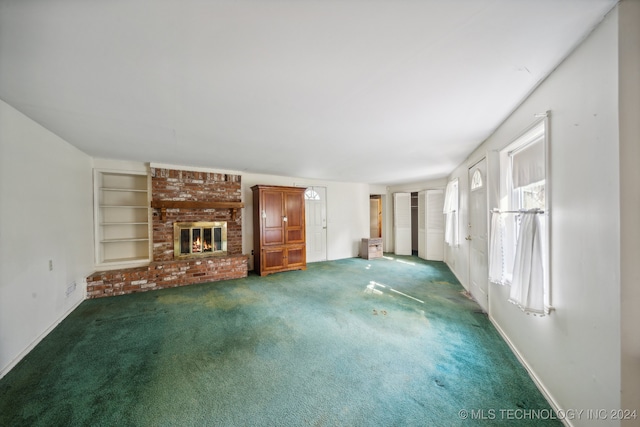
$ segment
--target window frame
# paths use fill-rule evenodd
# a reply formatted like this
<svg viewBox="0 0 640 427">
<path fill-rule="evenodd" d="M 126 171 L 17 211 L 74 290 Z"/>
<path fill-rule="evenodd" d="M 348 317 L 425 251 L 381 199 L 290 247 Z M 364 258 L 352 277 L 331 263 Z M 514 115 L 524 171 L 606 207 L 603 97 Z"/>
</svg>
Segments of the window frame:
<svg viewBox="0 0 640 427">
<path fill-rule="evenodd" d="M 503 211 L 517 211 L 522 209 L 519 201 L 522 190 L 513 187 L 512 155 L 542 138 L 545 171 L 544 188 L 545 203 L 544 212 L 537 215 L 544 215 L 545 220 L 544 231 L 544 248 L 543 261 L 545 269 L 544 302 L 546 315 L 553 310 L 551 273 L 552 265 L 552 247 L 551 240 L 552 234 L 551 211 L 551 187 L 552 181 L 550 163 L 550 142 L 549 119 L 550 111 L 537 115 L 537 119 L 517 137 L 499 151 L 500 183 L 500 197 L 499 208 Z"/>
</svg>

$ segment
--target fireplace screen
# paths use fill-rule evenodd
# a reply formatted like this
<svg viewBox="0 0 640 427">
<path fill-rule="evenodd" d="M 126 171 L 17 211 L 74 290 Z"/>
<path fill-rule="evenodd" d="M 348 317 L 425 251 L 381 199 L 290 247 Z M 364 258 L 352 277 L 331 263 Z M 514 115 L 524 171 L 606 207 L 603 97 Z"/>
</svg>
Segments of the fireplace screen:
<svg viewBox="0 0 640 427">
<path fill-rule="evenodd" d="M 174 258 L 201 257 L 215 255 L 226 255 L 227 251 L 227 222 L 194 222 L 190 223 L 174 223 Z"/>
</svg>

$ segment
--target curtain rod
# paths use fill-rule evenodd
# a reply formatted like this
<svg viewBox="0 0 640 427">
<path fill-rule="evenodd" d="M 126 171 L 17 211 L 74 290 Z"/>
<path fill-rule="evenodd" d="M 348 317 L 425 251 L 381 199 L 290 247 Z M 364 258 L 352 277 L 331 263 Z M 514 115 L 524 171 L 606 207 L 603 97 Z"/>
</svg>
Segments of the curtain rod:
<svg viewBox="0 0 640 427">
<path fill-rule="evenodd" d="M 490 210 L 490 212 L 497 213 L 525 213 L 540 214 L 544 214 L 545 212 L 546 211 L 540 209 L 524 210 L 508 210 L 502 211 L 498 209 L 494 208 L 495 209 Z"/>
</svg>

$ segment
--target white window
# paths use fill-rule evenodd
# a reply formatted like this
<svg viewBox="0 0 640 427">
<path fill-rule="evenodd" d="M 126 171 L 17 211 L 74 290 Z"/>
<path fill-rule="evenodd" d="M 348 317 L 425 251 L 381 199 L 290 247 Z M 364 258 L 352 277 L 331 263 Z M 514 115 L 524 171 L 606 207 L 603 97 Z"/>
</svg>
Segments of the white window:
<svg viewBox="0 0 640 427">
<path fill-rule="evenodd" d="M 457 246 L 459 241 L 458 236 L 458 226 L 459 196 L 459 190 L 458 179 L 456 178 L 447 184 L 445 195 L 443 212 L 445 216 L 445 242 L 450 246 Z"/>
<path fill-rule="evenodd" d="M 549 240 L 548 231 L 549 209 L 547 198 L 547 191 L 549 184 L 547 176 L 547 157 L 548 143 L 547 132 L 548 120 L 546 116 L 500 152 L 501 187 L 500 191 L 501 199 L 500 211 L 493 214 L 490 244 L 490 279 L 495 282 L 511 285 L 510 301 L 522 308 L 525 312 L 542 315 L 547 314 L 551 305 L 549 275 Z"/>
<path fill-rule="evenodd" d="M 306 189 L 304 195 L 306 200 L 320 200 L 320 196 L 314 189 L 310 187 L 311 188 Z"/>
<path fill-rule="evenodd" d="M 477 169 L 474 173 L 472 177 L 471 187 L 471 191 L 474 191 L 479 189 L 483 187 L 483 183 L 481 171 Z"/>
<path fill-rule="evenodd" d="M 516 210 L 545 209 L 545 186 L 546 182 L 545 147 L 545 127 L 543 121 L 508 147 L 504 152 L 508 157 L 510 170 L 506 185 L 510 185 L 511 196 L 510 201 L 510 208 Z"/>
</svg>

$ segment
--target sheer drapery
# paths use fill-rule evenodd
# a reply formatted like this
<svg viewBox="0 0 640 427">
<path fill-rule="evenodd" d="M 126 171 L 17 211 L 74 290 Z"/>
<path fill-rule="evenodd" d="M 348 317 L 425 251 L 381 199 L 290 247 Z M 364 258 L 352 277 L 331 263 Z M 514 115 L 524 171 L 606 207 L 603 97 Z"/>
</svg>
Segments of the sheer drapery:
<svg viewBox="0 0 640 427">
<path fill-rule="evenodd" d="M 445 215 L 445 242 L 450 246 L 454 246 L 458 244 L 458 182 L 457 179 L 448 183 L 446 188 L 443 211 Z"/>
<path fill-rule="evenodd" d="M 515 189 L 527 186 L 533 183 L 545 180 L 546 176 L 545 169 L 544 140 L 542 136 L 523 148 L 511 154 L 512 164 L 512 187 Z"/>
<path fill-rule="evenodd" d="M 510 213 L 492 212 L 489 247 L 489 280 L 494 283 L 505 285 L 511 285 L 513 273 L 513 268 L 515 260 L 515 244 L 516 214 Z"/>
<path fill-rule="evenodd" d="M 533 211 L 518 213 L 509 213 L 493 212 L 491 220 L 491 226 L 489 242 L 489 280 L 494 283 L 511 286 L 509 301 L 517 305 L 525 312 L 540 315 L 545 315 L 545 272 L 546 268 L 544 255 L 545 251 L 545 216 L 538 211 Z"/>
<path fill-rule="evenodd" d="M 525 312 L 543 316 L 545 312 L 544 301 L 544 279 L 545 281 L 543 254 L 543 227 L 541 223 L 541 215 L 530 211 L 521 215 L 521 221 L 515 256 L 509 301 L 517 305 Z"/>
</svg>

